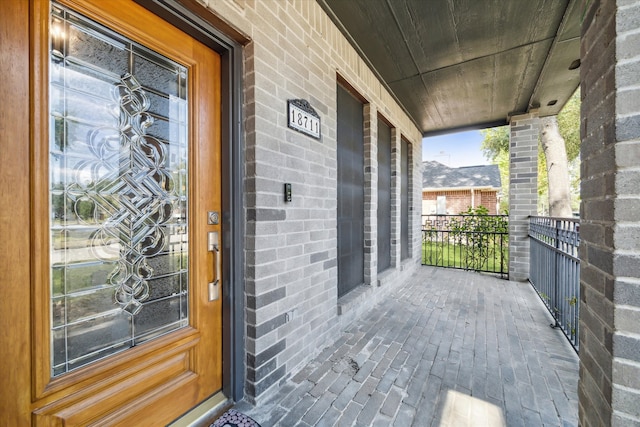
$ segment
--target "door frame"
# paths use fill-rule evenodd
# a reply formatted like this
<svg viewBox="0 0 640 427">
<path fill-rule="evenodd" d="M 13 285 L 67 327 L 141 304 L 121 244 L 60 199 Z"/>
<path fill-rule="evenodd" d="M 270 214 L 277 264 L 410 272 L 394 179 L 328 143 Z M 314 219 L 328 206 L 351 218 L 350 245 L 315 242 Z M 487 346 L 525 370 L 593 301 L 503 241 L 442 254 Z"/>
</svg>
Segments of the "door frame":
<svg viewBox="0 0 640 427">
<path fill-rule="evenodd" d="M 8 0 L 0 17 L 0 26 L 3 30 L 0 40 L 0 67 L 3 77 L 0 87 L 0 96 L 4 101 L 0 118 L 0 160 L 2 168 L 0 179 L 0 201 L 4 206 L 0 218 L 0 232 L 6 240 L 0 259 L 0 286 L 8 297 L 0 299 L 0 320 L 5 328 L 0 340 L 0 359 L 11 362 L 0 365 L 0 411 L 9 425 L 30 425 L 32 421 L 33 399 L 31 389 L 33 368 L 31 308 L 34 296 L 29 285 L 32 275 L 31 244 L 39 238 L 31 232 L 30 218 L 32 207 L 29 194 L 31 183 L 28 173 L 34 161 L 30 156 L 30 141 L 34 139 L 39 131 L 27 125 L 33 121 L 31 103 L 39 98 L 31 89 L 31 70 L 38 65 L 31 62 L 31 56 L 34 30 L 31 26 L 31 2 L 20 0 Z M 243 77 L 242 63 L 243 45 L 250 40 L 193 0 L 134 0 L 144 7 L 205 44 L 221 55 L 222 105 L 222 174 L 223 180 L 221 217 L 225 244 L 223 248 L 223 393 L 229 399 L 236 401 L 242 399 L 245 380 L 243 238 L 244 233 L 243 156 L 242 95 Z M 17 299 L 25 304 L 9 304 Z"/>
<path fill-rule="evenodd" d="M 245 218 L 243 184 L 244 145 L 243 110 L 243 45 L 249 42 L 249 38 L 232 27 L 195 0 L 134 0 L 134 1 L 209 47 L 221 56 L 222 168 L 222 211 L 220 215 L 223 233 L 223 279 L 222 288 L 223 302 L 223 392 L 226 397 L 236 402 L 244 397 L 245 369 L 244 278 L 244 246 L 243 242 Z"/>
</svg>

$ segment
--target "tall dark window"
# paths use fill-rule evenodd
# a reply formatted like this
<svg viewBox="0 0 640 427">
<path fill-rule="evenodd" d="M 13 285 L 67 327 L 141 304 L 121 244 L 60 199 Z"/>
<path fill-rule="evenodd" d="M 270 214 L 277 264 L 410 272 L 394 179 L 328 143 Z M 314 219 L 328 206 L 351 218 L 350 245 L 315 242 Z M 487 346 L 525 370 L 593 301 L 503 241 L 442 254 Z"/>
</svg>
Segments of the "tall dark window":
<svg viewBox="0 0 640 427">
<path fill-rule="evenodd" d="M 391 128 L 384 122 L 378 119 L 378 189 L 377 226 L 377 242 L 378 254 L 377 258 L 378 272 L 384 271 L 390 266 L 391 258 L 391 151 Z"/>
<path fill-rule="evenodd" d="M 400 216 L 401 228 L 401 259 L 409 258 L 410 254 L 409 241 L 409 229 L 410 225 L 409 206 L 409 156 L 410 144 L 403 138 L 401 141 L 401 163 L 400 167 L 401 183 L 400 194 L 401 192 L 401 212 Z"/>
<path fill-rule="evenodd" d="M 338 285 L 338 296 L 342 296 L 358 286 L 364 283 L 364 142 L 363 119 L 363 104 L 342 87 L 338 85 L 337 92 L 337 213 Z"/>
</svg>

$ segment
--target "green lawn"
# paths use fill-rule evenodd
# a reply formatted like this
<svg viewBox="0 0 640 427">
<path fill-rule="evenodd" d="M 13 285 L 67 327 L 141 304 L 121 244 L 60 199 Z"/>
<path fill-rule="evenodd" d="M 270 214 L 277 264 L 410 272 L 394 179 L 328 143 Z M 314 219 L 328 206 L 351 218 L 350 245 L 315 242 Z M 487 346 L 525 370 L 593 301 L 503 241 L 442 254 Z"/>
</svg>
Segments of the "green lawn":
<svg viewBox="0 0 640 427">
<path fill-rule="evenodd" d="M 501 252 L 500 250 L 499 241 L 496 249 L 492 249 L 497 246 L 492 244 L 483 246 L 482 249 L 473 250 L 474 246 L 468 246 L 464 244 L 457 244 L 445 242 L 439 242 L 425 241 L 422 246 L 422 261 L 424 265 L 448 267 L 491 272 L 504 273 L 508 273 L 508 251 L 505 243 Z"/>
</svg>

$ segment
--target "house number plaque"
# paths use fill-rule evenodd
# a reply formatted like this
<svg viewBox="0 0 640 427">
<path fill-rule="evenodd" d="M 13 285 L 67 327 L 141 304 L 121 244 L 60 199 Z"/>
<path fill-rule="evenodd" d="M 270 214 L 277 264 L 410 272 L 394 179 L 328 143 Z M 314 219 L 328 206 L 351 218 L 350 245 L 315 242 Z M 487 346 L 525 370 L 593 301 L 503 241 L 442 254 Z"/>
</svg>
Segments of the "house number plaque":
<svg viewBox="0 0 640 427">
<path fill-rule="evenodd" d="M 293 100 L 288 100 L 288 127 L 308 135 L 317 139 L 320 139 L 320 117 L 309 103 L 308 101 L 301 99 L 297 99 Z"/>
</svg>

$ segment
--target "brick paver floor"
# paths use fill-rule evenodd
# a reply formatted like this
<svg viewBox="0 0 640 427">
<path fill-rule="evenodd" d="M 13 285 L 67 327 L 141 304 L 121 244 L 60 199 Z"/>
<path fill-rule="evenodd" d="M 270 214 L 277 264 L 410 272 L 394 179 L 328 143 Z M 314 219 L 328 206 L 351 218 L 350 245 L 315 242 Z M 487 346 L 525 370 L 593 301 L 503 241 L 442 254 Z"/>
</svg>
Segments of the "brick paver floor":
<svg viewBox="0 0 640 427">
<path fill-rule="evenodd" d="M 263 427 L 280 426 L 437 426 L 577 426 L 578 357 L 560 331 L 550 328 L 551 318 L 529 283 L 511 282 L 476 273 L 427 267 L 422 267 L 411 279 L 365 316 L 351 325 L 333 345 L 325 349 L 298 374 L 281 387 L 273 397 L 255 407 L 241 401 L 236 407 L 256 419 Z"/>
</svg>

